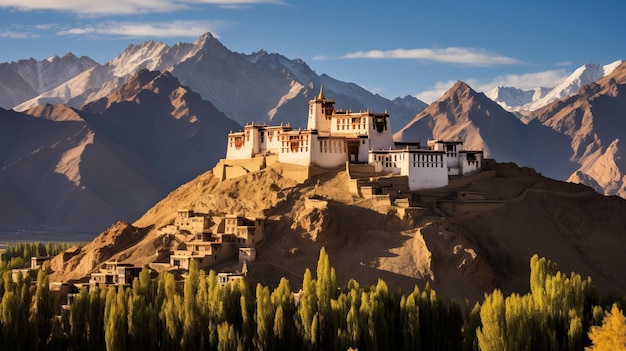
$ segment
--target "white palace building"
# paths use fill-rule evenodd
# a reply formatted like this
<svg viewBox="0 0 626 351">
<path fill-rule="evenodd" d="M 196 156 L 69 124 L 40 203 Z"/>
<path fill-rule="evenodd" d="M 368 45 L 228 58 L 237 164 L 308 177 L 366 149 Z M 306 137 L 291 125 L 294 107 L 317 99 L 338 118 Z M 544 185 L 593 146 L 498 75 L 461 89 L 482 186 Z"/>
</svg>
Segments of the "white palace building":
<svg viewBox="0 0 626 351">
<path fill-rule="evenodd" d="M 288 125 L 273 126 L 253 124 L 246 125 L 243 131 L 229 133 L 226 160 L 245 160 L 261 155 L 277 155 L 280 163 L 327 168 L 337 168 L 349 163 L 370 164 L 377 174 L 385 174 L 407 176 L 409 190 L 416 190 L 442 187 L 447 185 L 449 176 L 462 176 L 477 172 L 481 169 L 483 155 L 482 151 L 474 151 L 462 150 L 462 141 L 429 140 L 426 148 L 421 148 L 419 142 L 407 143 L 394 143 L 388 113 L 356 112 L 336 110 L 334 100 L 325 98 L 321 88 L 318 96 L 309 102 L 308 124 L 306 130 L 293 129 Z"/>
</svg>

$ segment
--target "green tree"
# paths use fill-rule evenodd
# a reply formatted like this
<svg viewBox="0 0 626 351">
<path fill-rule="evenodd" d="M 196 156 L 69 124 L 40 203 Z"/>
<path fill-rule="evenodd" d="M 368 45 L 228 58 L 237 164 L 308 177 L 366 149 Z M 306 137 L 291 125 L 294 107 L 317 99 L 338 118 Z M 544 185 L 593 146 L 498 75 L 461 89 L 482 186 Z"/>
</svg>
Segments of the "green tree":
<svg viewBox="0 0 626 351">
<path fill-rule="evenodd" d="M 256 314 L 255 318 L 256 324 L 255 348 L 259 350 L 269 350 L 273 349 L 272 340 L 271 340 L 273 332 L 275 316 L 275 310 L 271 300 L 269 289 L 266 285 L 264 288 L 261 284 L 257 284 L 256 291 Z"/>
<path fill-rule="evenodd" d="M 127 322 L 127 301 L 125 291 L 123 287 L 109 287 L 107 291 L 105 317 L 105 341 L 107 350 L 111 350 L 122 351 L 127 349 L 127 331 L 128 327 Z"/>
<path fill-rule="evenodd" d="M 317 330 L 318 326 L 318 307 L 315 281 L 312 277 L 310 270 L 307 267 L 303 279 L 303 286 L 300 295 L 297 316 L 298 327 L 301 340 L 303 341 L 303 346 L 306 348 L 312 348 L 316 346 L 318 338 Z"/>
<path fill-rule="evenodd" d="M 54 316 L 55 296 L 49 289 L 49 280 L 47 275 L 41 268 L 38 272 L 36 293 L 35 291 L 33 308 L 30 314 L 30 321 L 33 326 L 34 336 L 33 341 L 37 344 L 36 348 L 44 348 L 46 340 L 49 338 L 52 327 L 52 320 Z"/>
<path fill-rule="evenodd" d="M 205 278 L 199 272 L 197 260 L 193 259 L 190 263 L 187 277 L 185 278 L 183 294 L 182 332 L 181 349 L 186 350 L 195 350 L 203 348 L 206 341 L 201 331 L 205 327 L 200 324 L 201 318 L 199 308 L 197 304 L 196 297 L 200 284 L 200 280 Z"/>
<path fill-rule="evenodd" d="M 482 351 L 490 351 L 507 350 L 506 340 L 504 336 L 506 335 L 505 302 L 503 294 L 500 290 L 495 290 L 493 293 L 486 296 L 480 311 L 480 315 L 483 326 L 477 330 L 476 334 L 477 336 L 479 346 Z"/>
<path fill-rule="evenodd" d="M 90 293 L 86 287 L 83 287 L 79 293 L 75 296 L 70 309 L 69 323 L 71 327 L 70 331 L 70 342 L 73 347 L 77 349 L 84 349 L 88 348 L 89 333 L 88 326 L 88 322 L 90 307 Z"/>
<path fill-rule="evenodd" d="M 217 326 L 218 341 L 218 345 L 217 350 L 220 351 L 230 351 L 237 350 L 238 345 L 237 340 L 235 334 L 235 328 L 231 324 L 227 322 L 223 322 Z"/>
</svg>

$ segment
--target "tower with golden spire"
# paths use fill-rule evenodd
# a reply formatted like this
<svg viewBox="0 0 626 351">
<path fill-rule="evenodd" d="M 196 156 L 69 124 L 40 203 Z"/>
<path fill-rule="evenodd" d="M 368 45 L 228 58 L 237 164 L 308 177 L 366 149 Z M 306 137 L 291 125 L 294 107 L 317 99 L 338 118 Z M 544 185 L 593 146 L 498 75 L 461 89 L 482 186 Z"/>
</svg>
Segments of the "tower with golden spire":
<svg viewBox="0 0 626 351">
<path fill-rule="evenodd" d="M 316 130 L 323 133 L 329 133 L 331 126 L 331 117 L 335 111 L 334 107 L 335 101 L 331 99 L 326 99 L 323 92 L 323 87 L 321 85 L 320 90 L 315 99 L 309 101 L 309 109 L 307 129 L 312 130 Z"/>
</svg>

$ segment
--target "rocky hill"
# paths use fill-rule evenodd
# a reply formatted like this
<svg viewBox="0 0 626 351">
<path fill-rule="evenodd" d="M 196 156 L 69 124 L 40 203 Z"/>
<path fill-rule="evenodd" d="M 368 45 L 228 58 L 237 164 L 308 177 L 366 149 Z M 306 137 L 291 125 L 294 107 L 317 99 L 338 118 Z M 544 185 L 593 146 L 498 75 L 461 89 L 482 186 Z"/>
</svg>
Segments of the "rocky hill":
<svg viewBox="0 0 626 351">
<path fill-rule="evenodd" d="M 166 241 L 157 229 L 173 222 L 177 209 L 187 208 L 213 216 L 234 213 L 251 216 L 262 215 L 266 217 L 267 238 L 258 248 L 257 260 L 248 265 L 250 281 L 274 285 L 283 276 L 288 277 L 296 289 L 300 285 L 305 267 L 315 267 L 319 249 L 326 246 L 341 285 L 353 277 L 363 284 L 373 284 L 381 277 L 394 289 L 411 290 L 414 284 L 431 283 L 440 295 L 452 298 L 481 299 L 483 293 L 498 287 L 507 292 L 528 290 L 529 259 L 535 253 L 557 262 L 561 271 L 575 271 L 592 279 L 600 291 L 626 293 L 626 279 L 621 270 L 626 264 L 622 250 L 626 242 L 626 219 L 621 215 L 626 209 L 626 200 L 616 197 L 605 197 L 584 186 L 560 182 L 543 177 L 529 168 L 520 168 L 512 164 L 496 164 L 493 170 L 477 174 L 464 183 L 422 193 L 404 194 L 417 206 L 412 215 L 401 215 L 396 207 L 376 204 L 370 200 L 351 195 L 348 188 L 348 177 L 344 170 L 329 170 L 300 184 L 284 176 L 282 166 L 270 167 L 237 178 L 221 181 L 208 171 L 169 194 L 133 224 L 117 223 L 83 248 L 77 248 L 56 257 L 52 263 L 54 280 L 77 279 L 85 276 L 105 260 L 115 259 L 141 266 L 149 264 L 162 253 L 174 248 L 178 242 Z M 481 200 L 463 201 L 460 191 L 482 196 Z M 326 202 L 326 206 L 307 206 L 307 199 L 312 197 Z M 218 270 L 237 266 L 235 260 L 214 268 Z M 427 194 L 430 201 L 423 201 L 422 194 Z"/>
</svg>

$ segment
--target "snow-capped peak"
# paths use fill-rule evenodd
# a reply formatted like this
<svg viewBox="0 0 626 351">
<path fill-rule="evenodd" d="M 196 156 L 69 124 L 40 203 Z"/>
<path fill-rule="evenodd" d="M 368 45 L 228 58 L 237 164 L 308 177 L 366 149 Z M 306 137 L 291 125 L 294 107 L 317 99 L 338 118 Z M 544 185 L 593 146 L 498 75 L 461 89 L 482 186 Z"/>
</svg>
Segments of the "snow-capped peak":
<svg viewBox="0 0 626 351">
<path fill-rule="evenodd" d="M 114 67 L 113 72 L 115 76 L 121 77 L 132 74 L 140 68 L 154 69 L 155 60 L 159 58 L 169 47 L 162 42 L 150 40 L 138 45 L 129 45 L 120 55 L 108 62 L 110 66 Z"/>
<path fill-rule="evenodd" d="M 504 108 L 510 111 L 534 111 L 554 101 L 576 94 L 582 87 L 608 75 L 624 61 L 619 60 L 609 64 L 603 65 L 589 63 L 579 67 L 566 79 L 563 82 L 552 88 L 547 88 L 539 87 L 532 90 L 524 90 L 513 87 L 504 87 L 500 86 L 485 93 L 486 96 L 495 101 Z"/>
<path fill-rule="evenodd" d="M 608 76 L 609 75 L 619 66 L 623 63 L 624 63 L 624 60 L 618 60 L 614 62 L 603 66 L 604 74 L 604 76 Z"/>
<path fill-rule="evenodd" d="M 51 63 L 56 61 L 60 59 L 60 58 L 57 54 L 53 55 L 46 59 L 46 61 Z"/>
</svg>

